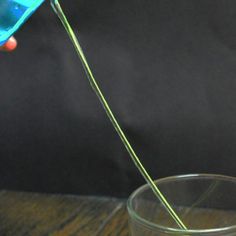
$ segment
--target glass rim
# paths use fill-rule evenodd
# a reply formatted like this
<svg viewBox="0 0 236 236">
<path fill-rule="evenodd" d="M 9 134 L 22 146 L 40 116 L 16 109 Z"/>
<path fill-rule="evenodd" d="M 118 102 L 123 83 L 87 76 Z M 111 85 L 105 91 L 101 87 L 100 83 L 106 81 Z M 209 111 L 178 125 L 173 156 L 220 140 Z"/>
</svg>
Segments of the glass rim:
<svg viewBox="0 0 236 236">
<path fill-rule="evenodd" d="M 136 196 L 142 192 L 150 188 L 148 184 L 144 184 L 137 189 L 132 193 L 128 199 L 127 203 L 127 207 L 129 214 L 131 217 L 133 219 L 144 226 L 145 227 L 161 232 L 180 234 L 184 234 L 188 233 L 192 235 L 197 234 L 206 234 L 204 235 L 215 233 L 228 233 L 232 231 L 236 231 L 236 225 L 229 226 L 225 227 L 208 229 L 192 229 L 186 230 L 175 228 L 168 227 L 157 224 L 147 220 L 139 215 L 137 214 L 132 205 L 132 201 L 135 197 Z M 236 177 L 226 176 L 227 175 L 213 174 L 206 174 L 202 173 L 200 174 L 195 174 L 177 175 L 158 179 L 154 181 L 154 182 L 158 184 L 168 182 L 175 179 L 181 180 L 184 179 L 188 179 L 207 178 L 211 179 L 212 178 L 220 180 L 228 181 L 229 182 L 234 182 L 236 185 Z"/>
</svg>

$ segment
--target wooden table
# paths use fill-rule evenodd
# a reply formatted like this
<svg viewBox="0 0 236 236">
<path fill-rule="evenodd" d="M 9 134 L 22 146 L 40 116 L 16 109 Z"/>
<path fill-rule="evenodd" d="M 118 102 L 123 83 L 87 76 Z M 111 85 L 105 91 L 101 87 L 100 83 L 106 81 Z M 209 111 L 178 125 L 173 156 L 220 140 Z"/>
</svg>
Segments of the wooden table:
<svg viewBox="0 0 236 236">
<path fill-rule="evenodd" d="M 53 236 L 108 236 L 128 236 L 128 218 L 125 201 L 113 198 L 91 197 L 87 197 L 64 195 L 55 195 L 17 192 L 5 191 L 0 191 L 0 235 L 3 236 L 44 236 L 48 235 Z"/>
<path fill-rule="evenodd" d="M 0 191 L 0 236 L 88 236 L 128 236 L 128 216 L 126 208 L 126 200 L 111 198 L 64 195 L 41 194 L 20 192 L 4 191 Z M 183 218 L 186 225 L 194 224 L 196 218 L 198 223 L 206 228 L 210 228 L 223 227 L 225 222 L 229 225 L 236 225 L 236 211 L 231 211 L 213 210 L 199 209 L 197 208 L 189 215 Z M 159 208 L 158 213 L 162 222 L 169 222 L 169 216 L 166 211 L 161 211 Z M 156 211 L 154 205 L 150 210 Z M 186 214 L 186 208 L 182 209 Z M 172 222 L 174 228 L 176 223 Z"/>
</svg>

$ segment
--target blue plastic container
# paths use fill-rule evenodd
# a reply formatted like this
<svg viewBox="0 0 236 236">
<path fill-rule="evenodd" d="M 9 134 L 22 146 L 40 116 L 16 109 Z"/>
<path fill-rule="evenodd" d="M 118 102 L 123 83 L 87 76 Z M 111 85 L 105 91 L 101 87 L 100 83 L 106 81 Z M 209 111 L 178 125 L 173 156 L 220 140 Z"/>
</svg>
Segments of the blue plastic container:
<svg viewBox="0 0 236 236">
<path fill-rule="evenodd" d="M 3 45 L 20 27 L 35 11 L 43 2 L 45 0 L 0 0 L 0 45 Z"/>
</svg>

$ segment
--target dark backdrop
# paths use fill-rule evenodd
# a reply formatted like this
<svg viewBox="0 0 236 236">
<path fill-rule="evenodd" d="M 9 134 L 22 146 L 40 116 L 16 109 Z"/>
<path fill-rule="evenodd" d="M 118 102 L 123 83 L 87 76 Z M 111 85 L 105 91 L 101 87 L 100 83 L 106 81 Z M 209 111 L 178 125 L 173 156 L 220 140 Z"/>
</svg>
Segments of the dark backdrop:
<svg viewBox="0 0 236 236">
<path fill-rule="evenodd" d="M 102 0 L 98 1 L 78 0 L 67 0 L 62 3 L 76 31 L 96 77 L 114 112 L 138 154 L 151 175 L 156 178 L 178 174 L 204 172 L 232 175 L 236 174 L 236 30 L 236 2 L 232 0 L 197 0 L 193 1 L 153 0 Z M 89 86 L 81 66 L 60 23 L 51 10 L 47 1 L 16 35 L 19 42 L 18 50 L 10 54 L 0 53 L 0 188 L 45 192 L 126 196 L 139 185 L 145 183 L 134 167 L 126 151 Z"/>
</svg>

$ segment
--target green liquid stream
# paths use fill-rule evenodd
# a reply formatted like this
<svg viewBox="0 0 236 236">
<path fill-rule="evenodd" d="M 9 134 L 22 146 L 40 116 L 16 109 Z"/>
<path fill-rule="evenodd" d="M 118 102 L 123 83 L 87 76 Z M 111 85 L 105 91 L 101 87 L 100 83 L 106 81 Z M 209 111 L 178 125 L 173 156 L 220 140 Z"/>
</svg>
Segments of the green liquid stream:
<svg viewBox="0 0 236 236">
<path fill-rule="evenodd" d="M 93 75 L 85 56 L 77 38 L 64 13 L 58 1 L 59 0 L 51 0 L 51 4 L 55 12 L 61 21 L 72 42 L 79 57 L 85 72 L 92 88 L 96 94 L 100 101 L 103 107 L 113 126 L 117 132 L 120 138 L 127 150 L 130 156 L 137 168 L 151 188 L 153 192 L 156 196 L 161 202 L 168 212 L 173 219 L 181 229 L 187 230 L 187 228 L 175 212 L 166 199 L 154 182 L 140 161 L 138 157 L 130 144 L 121 128 L 113 114 L 107 102 L 96 81 Z"/>
</svg>

